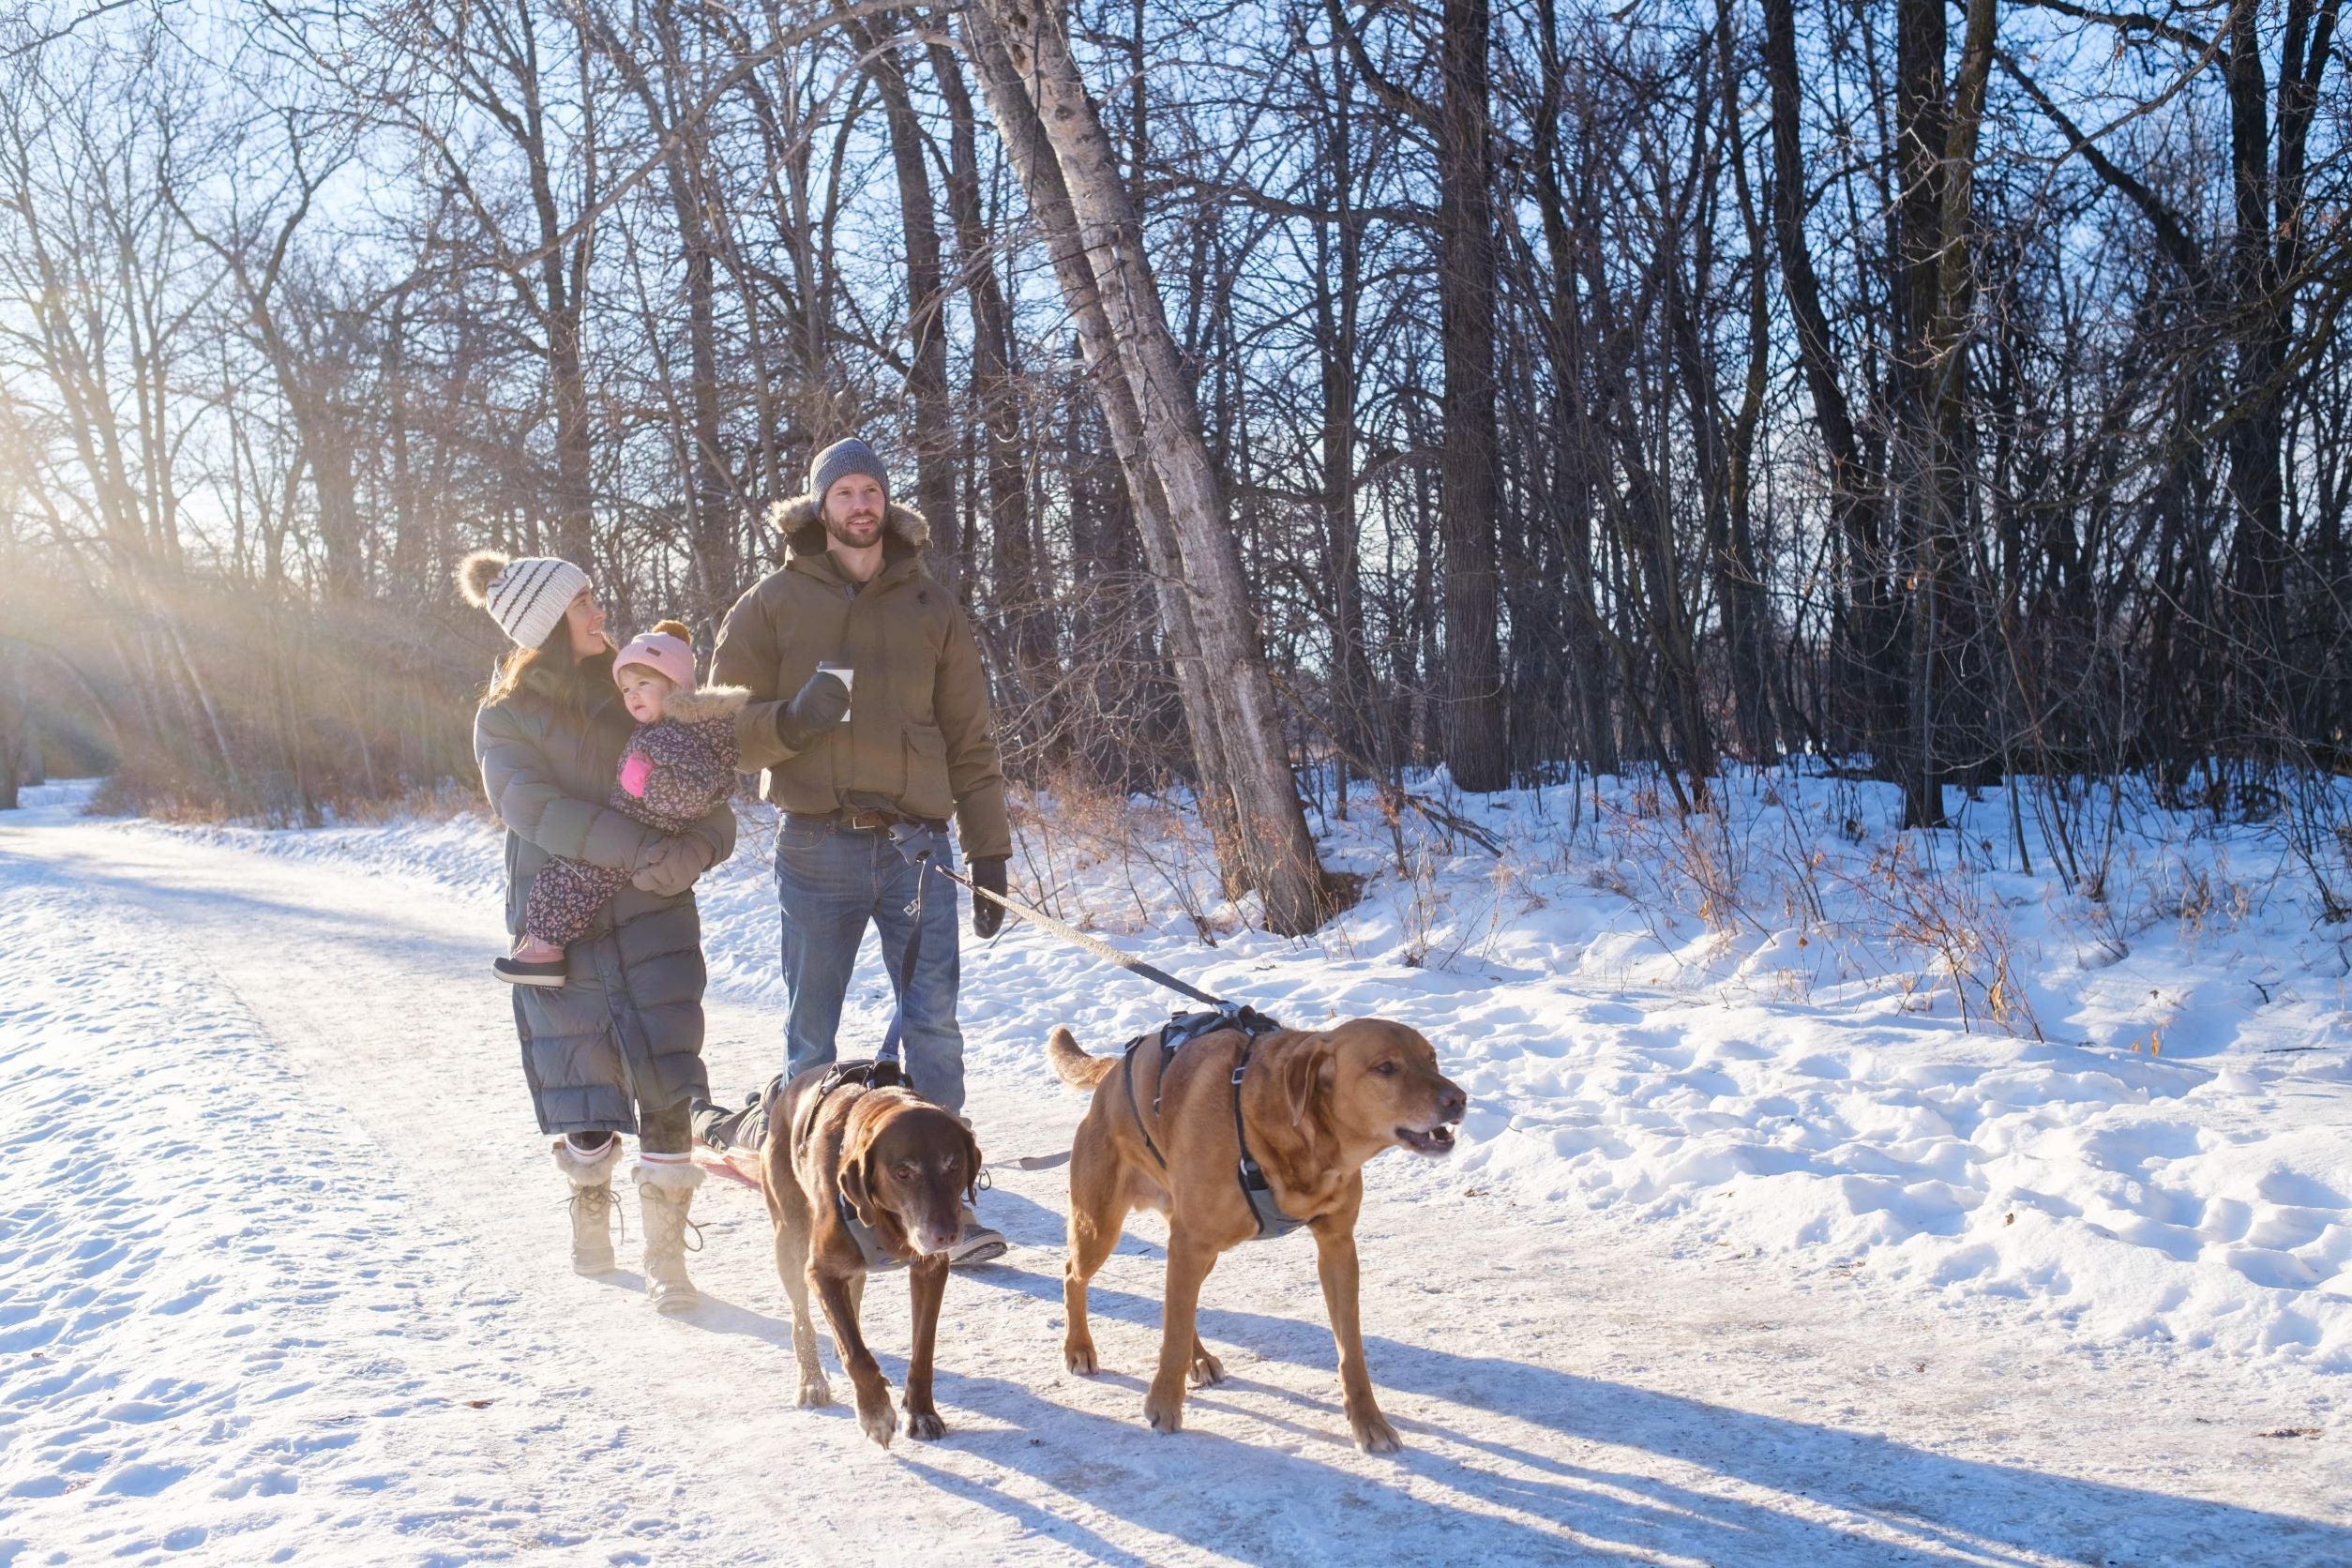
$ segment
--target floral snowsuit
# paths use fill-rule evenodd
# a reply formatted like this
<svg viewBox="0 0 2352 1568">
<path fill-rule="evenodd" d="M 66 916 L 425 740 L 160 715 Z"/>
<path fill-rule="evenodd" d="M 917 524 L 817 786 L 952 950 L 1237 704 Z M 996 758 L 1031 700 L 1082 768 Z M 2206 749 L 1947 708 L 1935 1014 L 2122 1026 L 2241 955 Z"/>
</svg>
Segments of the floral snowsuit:
<svg viewBox="0 0 2352 1568">
<path fill-rule="evenodd" d="M 614 809 L 669 837 L 684 832 L 731 794 L 739 754 L 734 720 L 747 695 L 738 687 L 713 687 L 674 697 L 662 719 L 637 727 L 622 755 L 609 804 Z M 560 857 L 550 859 L 533 880 L 524 912 L 523 931 L 535 940 L 564 947 L 585 934 L 605 904 L 630 882 L 631 872 Z"/>
</svg>

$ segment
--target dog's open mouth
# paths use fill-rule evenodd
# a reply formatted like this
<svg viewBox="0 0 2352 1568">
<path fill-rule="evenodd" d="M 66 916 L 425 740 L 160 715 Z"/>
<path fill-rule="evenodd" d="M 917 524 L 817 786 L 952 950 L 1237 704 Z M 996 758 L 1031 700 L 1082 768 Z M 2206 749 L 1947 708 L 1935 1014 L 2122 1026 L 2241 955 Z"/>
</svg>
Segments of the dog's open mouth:
<svg viewBox="0 0 2352 1568">
<path fill-rule="evenodd" d="M 1429 1156 L 1440 1156 L 1451 1153 L 1455 1146 L 1455 1127 L 1442 1123 L 1425 1131 L 1403 1126 L 1395 1128 L 1395 1136 L 1400 1145 L 1417 1153 Z"/>
</svg>

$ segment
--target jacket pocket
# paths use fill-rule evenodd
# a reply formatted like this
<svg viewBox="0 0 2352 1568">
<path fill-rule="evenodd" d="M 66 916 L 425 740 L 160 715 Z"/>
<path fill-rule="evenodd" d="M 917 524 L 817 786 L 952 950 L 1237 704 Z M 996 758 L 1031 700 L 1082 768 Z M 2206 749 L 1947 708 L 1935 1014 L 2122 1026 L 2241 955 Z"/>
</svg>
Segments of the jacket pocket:
<svg viewBox="0 0 2352 1568">
<path fill-rule="evenodd" d="M 946 743 L 943 733 L 934 726 L 911 724 L 903 728 L 906 782 L 900 808 L 912 816 L 943 819 L 951 815 L 955 805 L 946 764 Z"/>
</svg>

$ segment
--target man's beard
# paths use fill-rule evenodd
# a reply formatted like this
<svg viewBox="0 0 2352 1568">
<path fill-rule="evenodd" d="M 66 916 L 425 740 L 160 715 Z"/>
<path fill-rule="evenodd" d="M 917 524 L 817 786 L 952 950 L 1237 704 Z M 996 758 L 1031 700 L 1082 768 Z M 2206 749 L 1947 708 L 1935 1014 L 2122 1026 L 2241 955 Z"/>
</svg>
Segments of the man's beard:
<svg viewBox="0 0 2352 1568">
<path fill-rule="evenodd" d="M 866 548 L 875 543 L 881 537 L 882 520 L 879 513 L 854 515 L 847 520 L 837 520 L 828 516 L 823 520 L 824 530 L 831 542 L 853 549 Z"/>
</svg>

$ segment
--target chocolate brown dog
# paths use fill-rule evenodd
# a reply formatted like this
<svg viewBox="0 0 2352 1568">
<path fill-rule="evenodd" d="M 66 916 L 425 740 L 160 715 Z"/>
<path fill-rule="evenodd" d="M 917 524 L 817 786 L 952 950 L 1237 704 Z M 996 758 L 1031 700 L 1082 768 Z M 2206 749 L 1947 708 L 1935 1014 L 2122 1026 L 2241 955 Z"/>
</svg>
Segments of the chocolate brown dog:
<svg viewBox="0 0 2352 1568">
<path fill-rule="evenodd" d="M 1272 1029 L 1254 1037 L 1234 1027 L 1198 1035 L 1164 1061 L 1155 1037 L 1147 1037 L 1124 1057 L 1089 1057 L 1066 1029 L 1055 1029 L 1048 1048 L 1051 1065 L 1064 1082 L 1094 1093 L 1074 1139 L 1065 1283 L 1065 1363 L 1074 1373 L 1093 1374 L 1098 1363 L 1087 1319 L 1087 1285 L 1117 1244 L 1126 1214 L 1138 1207 L 1158 1209 L 1169 1222 L 1162 1347 L 1144 1412 L 1155 1431 L 1179 1430 L 1188 1373 L 1195 1386 L 1220 1381 L 1224 1371 L 1195 1334 L 1199 1289 L 1220 1254 L 1286 1221 L 1309 1224 L 1336 1348 L 1347 1415 L 1358 1446 L 1369 1453 L 1394 1453 L 1400 1440 L 1377 1406 L 1364 1359 L 1358 1312 L 1358 1266 L 1353 1229 L 1363 1196 L 1362 1167 L 1390 1146 L 1437 1157 L 1451 1152 L 1467 1094 L 1440 1073 L 1431 1043 L 1409 1027 L 1382 1019 L 1355 1019 L 1321 1033 Z M 1268 1190 L 1253 1200 L 1243 1160 L 1254 1159 Z M 1255 1205 L 1271 1201 L 1280 1214 L 1262 1219 Z"/>
<path fill-rule="evenodd" d="M 793 1310 L 793 1347 L 801 1378 L 798 1404 L 805 1408 L 828 1404 L 832 1396 L 819 1362 L 808 1301 L 812 1289 L 823 1306 L 841 1363 L 855 1389 L 861 1428 L 886 1449 L 897 1425 L 886 1381 L 862 1336 L 859 1317 L 868 1270 L 910 1268 L 912 1339 L 904 1392 L 907 1434 L 915 1439 L 938 1439 L 945 1430 L 932 1398 L 933 1350 L 951 1250 L 960 1235 L 962 1205 L 975 1198 L 982 1153 L 961 1120 L 900 1086 L 873 1087 L 852 1070 L 815 1067 L 793 1078 L 780 1096 L 762 1154 L 763 1189 L 774 1227 L 776 1261 Z"/>
</svg>

